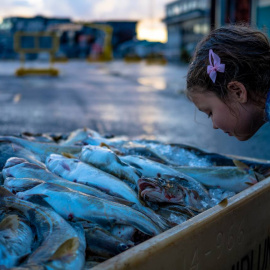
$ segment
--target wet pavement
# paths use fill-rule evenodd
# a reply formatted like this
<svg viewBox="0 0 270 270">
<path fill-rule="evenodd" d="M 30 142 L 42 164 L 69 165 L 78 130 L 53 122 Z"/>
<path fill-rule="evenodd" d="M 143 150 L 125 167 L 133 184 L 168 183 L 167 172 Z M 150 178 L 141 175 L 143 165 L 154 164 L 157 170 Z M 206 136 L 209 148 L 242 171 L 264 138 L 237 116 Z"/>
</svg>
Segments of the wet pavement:
<svg viewBox="0 0 270 270">
<path fill-rule="evenodd" d="M 218 130 L 213 130 L 211 123 L 207 116 L 196 110 L 193 104 L 189 102 L 182 92 L 185 88 L 185 78 L 188 66 L 168 65 L 164 66 L 150 65 L 143 63 L 129 64 L 119 61 L 108 63 L 91 64 L 83 61 L 72 61 L 65 64 L 54 65 L 60 70 L 60 76 L 55 78 L 44 76 L 27 77 L 19 78 L 14 76 L 14 72 L 19 66 L 19 62 L 0 62 L 0 134 L 17 134 L 25 131 L 37 133 L 45 132 L 60 133 L 68 132 L 78 128 L 88 127 L 103 134 L 122 135 L 132 138 L 140 138 L 155 139 L 170 143 L 182 143 L 191 145 L 215 152 L 253 157 L 270 159 L 270 150 L 268 139 L 270 132 L 270 128 L 267 123 L 253 138 L 245 142 L 240 142 Z M 45 63 L 30 63 L 29 66 L 45 66 Z"/>
</svg>

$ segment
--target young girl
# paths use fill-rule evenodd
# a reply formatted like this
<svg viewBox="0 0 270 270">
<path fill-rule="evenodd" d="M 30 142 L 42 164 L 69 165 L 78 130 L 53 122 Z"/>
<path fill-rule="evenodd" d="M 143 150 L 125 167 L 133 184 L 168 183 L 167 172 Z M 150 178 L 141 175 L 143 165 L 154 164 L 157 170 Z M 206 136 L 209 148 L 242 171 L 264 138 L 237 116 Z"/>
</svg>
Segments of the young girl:
<svg viewBox="0 0 270 270">
<path fill-rule="evenodd" d="M 207 114 L 212 120 L 214 129 L 221 129 L 230 136 L 234 136 L 241 141 L 247 140 L 254 135 L 259 128 L 266 122 L 270 120 L 270 46 L 267 37 L 260 31 L 244 26 L 229 26 L 217 29 L 213 31 L 200 42 L 197 47 L 188 71 L 187 80 L 187 96 L 196 106 L 199 110 Z"/>
</svg>

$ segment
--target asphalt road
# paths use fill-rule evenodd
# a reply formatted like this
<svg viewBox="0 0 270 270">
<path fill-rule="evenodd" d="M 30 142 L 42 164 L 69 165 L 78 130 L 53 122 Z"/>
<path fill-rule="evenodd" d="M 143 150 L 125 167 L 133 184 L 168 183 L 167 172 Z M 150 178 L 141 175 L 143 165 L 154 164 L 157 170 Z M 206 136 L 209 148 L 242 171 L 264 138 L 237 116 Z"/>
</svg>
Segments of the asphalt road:
<svg viewBox="0 0 270 270">
<path fill-rule="evenodd" d="M 120 136 L 126 136 L 130 138 L 140 138 L 157 139 L 164 142 L 184 143 L 215 152 L 270 159 L 270 152 L 268 140 L 270 128 L 267 124 L 250 140 L 246 142 L 239 142 L 234 138 L 229 137 L 221 132 L 212 129 L 211 122 L 190 103 L 182 92 L 185 88 L 185 77 L 187 70 L 186 66 L 169 65 L 165 66 L 146 65 L 145 63 L 135 64 L 126 64 L 122 62 L 117 62 L 97 64 L 91 64 L 81 61 L 74 61 L 64 64 L 55 65 L 60 71 L 60 76 L 55 78 L 45 76 L 27 77 L 19 78 L 14 76 L 14 72 L 19 66 L 19 62 L 0 62 L 0 134 L 16 134 L 26 131 L 36 133 L 66 133 L 78 128 L 87 127 L 95 130 L 103 134 L 110 134 Z M 28 63 L 29 66 L 42 66 L 46 63 Z"/>
</svg>

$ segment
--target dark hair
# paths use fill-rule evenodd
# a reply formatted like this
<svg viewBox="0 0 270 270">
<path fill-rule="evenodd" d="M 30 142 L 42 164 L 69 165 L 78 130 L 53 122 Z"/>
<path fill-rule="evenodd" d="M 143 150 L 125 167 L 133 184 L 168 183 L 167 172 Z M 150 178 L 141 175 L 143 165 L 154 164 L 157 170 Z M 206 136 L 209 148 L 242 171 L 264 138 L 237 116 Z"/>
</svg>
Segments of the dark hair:
<svg viewBox="0 0 270 270">
<path fill-rule="evenodd" d="M 260 100 L 265 97 L 270 87 L 270 46 L 267 37 L 260 31 L 247 26 L 239 25 L 231 25 L 213 30 L 210 34 L 203 38 L 197 46 L 188 71 L 187 80 L 187 96 L 194 92 L 198 91 L 198 87 L 204 91 L 210 91 L 215 93 L 219 98 L 225 102 L 228 95 L 227 86 L 230 81 L 238 81 L 242 83 L 247 90 L 248 96 L 255 103 L 260 104 Z M 225 73 L 217 72 L 217 77 L 214 84 L 207 73 L 207 67 L 209 64 L 209 50 L 211 49 L 220 57 L 221 63 L 225 64 Z"/>
</svg>

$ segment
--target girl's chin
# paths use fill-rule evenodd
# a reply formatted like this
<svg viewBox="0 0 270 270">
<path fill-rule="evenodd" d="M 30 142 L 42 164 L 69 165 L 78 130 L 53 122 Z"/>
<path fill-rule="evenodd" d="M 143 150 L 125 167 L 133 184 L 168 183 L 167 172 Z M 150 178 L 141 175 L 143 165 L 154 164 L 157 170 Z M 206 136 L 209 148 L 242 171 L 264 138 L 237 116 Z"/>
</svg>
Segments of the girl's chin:
<svg viewBox="0 0 270 270">
<path fill-rule="evenodd" d="M 251 138 L 254 134 L 249 134 L 251 135 L 245 135 L 241 136 L 237 135 L 232 135 L 235 137 L 240 141 L 245 141 Z"/>
</svg>

